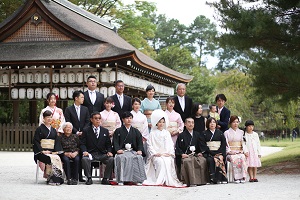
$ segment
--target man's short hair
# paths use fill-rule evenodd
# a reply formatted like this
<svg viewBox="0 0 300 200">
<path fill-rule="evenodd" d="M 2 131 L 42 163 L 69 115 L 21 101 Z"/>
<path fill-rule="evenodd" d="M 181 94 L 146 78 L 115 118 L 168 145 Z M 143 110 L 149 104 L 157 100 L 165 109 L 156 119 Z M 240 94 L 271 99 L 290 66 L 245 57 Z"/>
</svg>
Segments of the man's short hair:
<svg viewBox="0 0 300 200">
<path fill-rule="evenodd" d="M 134 118 L 133 117 L 133 116 L 131 112 L 127 111 L 126 110 L 123 114 L 122 112 L 121 118 L 124 119 L 130 117 Z"/>
<path fill-rule="evenodd" d="M 96 76 L 92 75 L 90 75 L 89 77 L 88 75 L 87 81 L 88 83 L 88 80 L 92 78 L 97 80 Z"/>
<path fill-rule="evenodd" d="M 216 102 L 220 99 L 225 101 L 226 103 L 227 99 L 226 96 L 223 94 L 217 94 L 215 99 L 215 103 Z"/>
<path fill-rule="evenodd" d="M 118 83 L 125 83 L 121 80 L 117 80 L 116 82 L 115 80 L 115 85 L 116 87 Z"/>
<path fill-rule="evenodd" d="M 84 94 L 80 89 L 79 91 L 77 90 L 73 92 L 73 100 L 75 101 L 76 96 L 78 98 L 80 95 L 81 94 L 85 95 Z"/>
<path fill-rule="evenodd" d="M 176 92 L 177 90 L 180 85 L 184 86 L 186 89 L 186 85 L 183 83 L 178 83 L 176 86 Z"/>
<path fill-rule="evenodd" d="M 90 118 L 92 118 L 96 115 L 100 115 L 100 119 L 101 117 L 101 116 L 100 112 L 96 111 L 92 113 L 91 112 Z"/>
</svg>

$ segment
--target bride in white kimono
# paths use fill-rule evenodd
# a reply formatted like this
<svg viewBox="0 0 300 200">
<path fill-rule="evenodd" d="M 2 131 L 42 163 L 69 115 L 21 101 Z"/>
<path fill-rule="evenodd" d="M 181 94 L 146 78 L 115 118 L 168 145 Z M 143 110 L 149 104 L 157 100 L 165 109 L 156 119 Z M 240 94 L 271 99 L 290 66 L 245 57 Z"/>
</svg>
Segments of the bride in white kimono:
<svg viewBox="0 0 300 200">
<path fill-rule="evenodd" d="M 147 141 L 149 157 L 146 166 L 146 172 L 147 180 L 143 181 L 143 185 L 157 185 L 162 186 L 181 187 L 185 186 L 178 180 L 176 173 L 174 159 L 175 155 L 174 146 L 170 133 L 166 129 L 168 122 L 168 118 L 166 114 L 163 110 L 158 110 L 153 111 L 151 118 L 152 127 L 149 138 Z"/>
</svg>

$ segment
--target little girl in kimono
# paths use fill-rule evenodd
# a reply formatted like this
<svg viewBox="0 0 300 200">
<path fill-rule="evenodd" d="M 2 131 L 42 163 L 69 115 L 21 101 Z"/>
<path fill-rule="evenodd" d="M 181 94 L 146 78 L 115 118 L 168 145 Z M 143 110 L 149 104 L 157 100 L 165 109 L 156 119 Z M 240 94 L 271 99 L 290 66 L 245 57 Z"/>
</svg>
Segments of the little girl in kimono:
<svg viewBox="0 0 300 200">
<path fill-rule="evenodd" d="M 105 108 L 106 109 L 101 112 L 100 111 L 102 123 L 101 126 L 109 130 L 109 134 L 110 138 L 112 138 L 114 133 L 116 129 L 121 127 L 121 123 L 120 118 L 117 112 L 115 112 L 111 110 L 114 104 L 114 102 L 112 98 L 111 97 L 107 97 L 104 103 Z"/>
<path fill-rule="evenodd" d="M 248 163 L 248 171 L 250 178 L 249 182 L 258 182 L 258 179 L 256 178 L 257 172 L 257 167 L 261 167 L 261 160 L 260 162 L 261 154 L 261 149 L 259 137 L 257 133 L 253 131 L 254 127 L 254 122 L 251 120 L 247 120 L 245 123 L 245 134 L 244 136 L 246 141 L 246 145 L 248 150 L 247 165 Z"/>
</svg>

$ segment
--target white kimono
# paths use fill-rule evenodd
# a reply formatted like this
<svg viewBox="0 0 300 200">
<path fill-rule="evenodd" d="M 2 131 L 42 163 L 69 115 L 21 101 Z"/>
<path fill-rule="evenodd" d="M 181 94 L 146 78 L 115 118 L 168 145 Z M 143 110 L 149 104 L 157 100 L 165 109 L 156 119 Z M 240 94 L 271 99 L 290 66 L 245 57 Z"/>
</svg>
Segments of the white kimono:
<svg viewBox="0 0 300 200">
<path fill-rule="evenodd" d="M 145 185 L 162 185 L 174 187 L 184 187 L 182 183 L 178 179 L 176 174 L 174 158 L 175 156 L 174 145 L 169 132 L 165 129 L 161 130 L 161 131 L 157 129 L 156 125 L 159 120 L 164 117 L 166 120 L 167 118 L 166 113 L 161 110 L 156 110 L 151 114 L 152 129 L 148 140 L 147 141 L 149 157 L 146 167 L 146 173 L 147 179 L 142 183 Z M 161 154 L 161 156 L 155 156 L 155 154 Z"/>
</svg>

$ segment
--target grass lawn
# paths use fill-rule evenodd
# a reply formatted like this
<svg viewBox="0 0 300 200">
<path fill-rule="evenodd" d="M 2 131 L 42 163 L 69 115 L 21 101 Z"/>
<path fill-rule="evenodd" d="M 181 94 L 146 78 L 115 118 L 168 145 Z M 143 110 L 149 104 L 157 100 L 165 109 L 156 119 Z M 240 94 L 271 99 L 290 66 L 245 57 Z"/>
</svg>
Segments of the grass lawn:
<svg viewBox="0 0 300 200">
<path fill-rule="evenodd" d="M 300 167 L 300 138 L 298 138 L 292 142 L 291 140 L 287 139 L 283 140 L 279 140 L 279 142 L 275 139 L 268 139 L 270 140 L 261 141 L 261 146 L 279 147 L 283 147 L 285 148 L 281 151 L 262 158 L 262 164 L 263 168 L 266 167 L 270 167 L 279 163 L 289 162 L 298 163 Z"/>
</svg>

